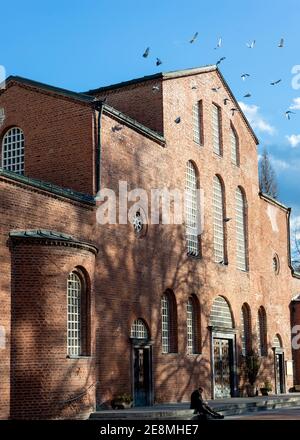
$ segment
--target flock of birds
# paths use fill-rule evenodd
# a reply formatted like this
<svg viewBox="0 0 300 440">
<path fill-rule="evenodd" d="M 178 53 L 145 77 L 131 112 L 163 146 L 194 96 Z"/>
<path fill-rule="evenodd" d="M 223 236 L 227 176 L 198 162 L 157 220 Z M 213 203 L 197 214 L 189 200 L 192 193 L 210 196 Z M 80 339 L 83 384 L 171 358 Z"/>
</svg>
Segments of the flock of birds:
<svg viewBox="0 0 300 440">
<path fill-rule="evenodd" d="M 216 50 L 222 48 L 222 37 L 219 37 L 216 46 L 213 48 Z M 250 49 L 254 49 L 256 44 L 256 40 L 253 40 L 245 45 Z M 288 109 L 285 113 L 286 118 L 289 120 L 291 119 L 291 115 L 296 113 Z M 199 34 L 197 31 L 189 41 L 190 44 L 193 44 L 196 40 Z M 251 76 L 249 73 L 242 73 L 241 78 L 244 82 Z M 147 47 L 142 56 L 146 59 L 150 53 L 150 47 Z M 278 45 L 278 48 L 284 48 L 285 43 L 284 38 L 281 38 Z M 282 78 L 277 80 L 270 83 L 271 86 L 275 86 L 282 82 Z M 216 62 L 216 66 L 219 66 L 227 57 L 222 57 Z M 156 57 L 156 67 L 162 64 L 162 60 Z M 239 110 L 237 108 L 231 108 L 232 116 Z M 153 93 L 159 90 L 159 86 L 153 86 Z M 221 87 L 213 87 L 212 90 L 217 93 Z M 224 98 L 224 106 L 230 101 L 229 98 Z M 249 98 L 252 96 L 251 93 L 248 93 L 243 96 L 245 98 Z M 175 120 L 176 124 L 180 122 L 180 117 Z M 191 87 L 196 89 L 196 86 Z"/>
</svg>

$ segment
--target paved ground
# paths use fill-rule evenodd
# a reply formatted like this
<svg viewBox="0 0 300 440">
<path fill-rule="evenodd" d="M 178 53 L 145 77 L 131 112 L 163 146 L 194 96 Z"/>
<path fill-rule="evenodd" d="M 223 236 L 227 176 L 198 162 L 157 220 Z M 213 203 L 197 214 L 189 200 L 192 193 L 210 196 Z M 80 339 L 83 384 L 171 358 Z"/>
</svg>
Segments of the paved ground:
<svg viewBox="0 0 300 440">
<path fill-rule="evenodd" d="M 246 413 L 242 415 L 231 416 L 227 416 L 225 420 L 300 420 L 300 406 L 296 406 L 298 407 L 285 408 L 273 410 Z"/>
</svg>

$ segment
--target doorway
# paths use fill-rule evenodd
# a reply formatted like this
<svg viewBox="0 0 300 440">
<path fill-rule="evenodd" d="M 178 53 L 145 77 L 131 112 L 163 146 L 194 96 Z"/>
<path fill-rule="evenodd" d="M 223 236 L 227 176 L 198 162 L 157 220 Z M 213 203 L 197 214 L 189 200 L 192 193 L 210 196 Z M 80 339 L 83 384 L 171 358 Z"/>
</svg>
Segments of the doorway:
<svg viewBox="0 0 300 440">
<path fill-rule="evenodd" d="M 285 387 L 284 366 L 284 354 L 281 352 L 277 352 L 276 348 L 274 352 L 275 360 L 275 378 L 276 394 L 283 394 L 285 391 Z"/>
<path fill-rule="evenodd" d="M 234 386 L 233 381 L 233 372 L 234 368 L 233 355 L 233 340 L 224 338 L 217 337 L 213 339 L 213 347 L 214 387 L 214 398 L 220 399 L 221 398 L 230 398 L 234 394 L 233 391 Z"/>
<path fill-rule="evenodd" d="M 152 363 L 151 346 L 134 346 L 133 349 L 133 389 L 134 405 L 135 407 L 148 406 L 152 404 Z"/>
</svg>

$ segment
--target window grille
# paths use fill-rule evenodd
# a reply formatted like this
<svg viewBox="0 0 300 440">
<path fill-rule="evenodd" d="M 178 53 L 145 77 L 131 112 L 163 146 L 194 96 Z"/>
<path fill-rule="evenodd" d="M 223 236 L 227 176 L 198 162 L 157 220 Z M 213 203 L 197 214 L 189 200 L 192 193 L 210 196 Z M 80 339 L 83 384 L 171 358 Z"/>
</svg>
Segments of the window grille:
<svg viewBox="0 0 300 440">
<path fill-rule="evenodd" d="M 71 272 L 68 278 L 67 294 L 68 296 L 68 322 L 67 329 L 68 333 L 67 340 L 67 347 L 68 355 L 73 356 L 81 356 L 81 303 L 82 285 L 81 281 L 79 277 L 75 272 Z"/>
<path fill-rule="evenodd" d="M 215 175 L 213 182 L 213 218 L 214 240 L 214 258 L 215 262 L 220 263 L 224 263 L 225 258 L 224 251 L 224 219 L 223 194 L 222 185 L 219 178 Z"/>
<path fill-rule="evenodd" d="M 213 150 L 216 154 L 220 155 L 222 154 L 221 147 L 221 138 L 220 133 L 221 129 L 220 124 L 220 111 L 219 107 L 214 104 L 213 103 L 212 110 L 212 125 L 213 145 Z"/>
<path fill-rule="evenodd" d="M 12 171 L 18 174 L 24 174 L 24 143 L 25 145 L 24 135 L 23 131 L 17 127 L 13 127 L 6 133 L 3 139 L 2 146 L 2 168 L 8 171 Z"/>
<path fill-rule="evenodd" d="M 236 235 L 237 257 L 237 268 L 243 271 L 247 271 L 247 253 L 246 232 L 246 220 L 245 203 L 245 199 L 243 194 L 240 188 L 236 188 Z"/>
<path fill-rule="evenodd" d="M 196 171 L 194 166 L 191 161 L 187 161 L 186 174 L 185 208 L 186 226 L 186 236 L 187 250 L 188 254 L 195 256 L 199 256 L 199 244 L 197 231 L 198 231 L 197 225 L 198 219 L 198 211 L 197 188 L 197 180 Z"/>
</svg>

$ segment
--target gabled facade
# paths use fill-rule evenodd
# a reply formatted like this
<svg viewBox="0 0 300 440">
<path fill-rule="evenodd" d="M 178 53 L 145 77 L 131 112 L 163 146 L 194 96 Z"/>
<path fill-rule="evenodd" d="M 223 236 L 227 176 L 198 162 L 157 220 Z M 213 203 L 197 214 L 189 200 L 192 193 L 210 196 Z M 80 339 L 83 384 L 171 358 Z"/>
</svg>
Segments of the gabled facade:
<svg viewBox="0 0 300 440">
<path fill-rule="evenodd" d="M 299 279 L 291 274 L 289 243 L 289 209 L 258 192 L 257 139 L 220 72 L 214 66 L 156 75 L 84 93 L 75 93 L 12 76 L 0 96 L 0 106 L 6 113 L 0 131 L 2 169 L 0 173 L 1 263 L 0 297 L 3 312 L 0 316 L 0 370 L 3 380 L 0 385 L 0 413 L 2 418 L 43 418 L 84 416 L 97 407 L 105 406 L 116 394 L 127 392 L 133 395 L 135 405 L 151 405 L 155 403 L 188 401 L 192 390 L 201 382 L 211 397 L 218 398 L 241 395 L 246 390 L 245 357 L 254 350 L 260 355 L 261 365 L 257 386 L 267 380 L 272 381 L 274 393 L 286 392 L 300 382 L 297 354 L 291 351 L 291 302 L 299 289 Z M 152 188 L 201 190 L 202 234 L 196 233 L 191 227 L 198 201 L 183 224 L 98 224 L 97 217 L 99 205 L 95 198 L 99 189 L 108 188 L 118 194 L 120 181 L 127 182 L 128 190 L 143 188 L 149 196 Z M 133 217 L 140 217 L 143 206 L 137 206 Z"/>
</svg>

